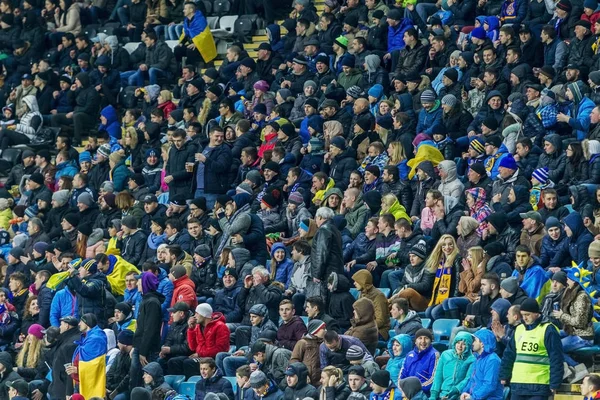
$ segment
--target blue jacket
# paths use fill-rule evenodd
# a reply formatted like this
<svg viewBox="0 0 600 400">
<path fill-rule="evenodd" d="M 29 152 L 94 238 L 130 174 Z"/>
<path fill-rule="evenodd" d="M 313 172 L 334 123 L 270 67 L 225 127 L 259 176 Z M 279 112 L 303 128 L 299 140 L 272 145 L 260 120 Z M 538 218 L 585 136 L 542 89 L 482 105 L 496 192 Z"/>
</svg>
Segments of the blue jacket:
<svg viewBox="0 0 600 400">
<path fill-rule="evenodd" d="M 56 109 L 58 113 L 68 113 L 73 111 L 73 107 L 71 102 L 70 102 L 68 94 L 71 90 L 61 91 L 60 89 L 58 98 L 53 98 L 52 103 L 52 109 Z"/>
<path fill-rule="evenodd" d="M 141 302 L 141 294 L 137 289 L 137 287 L 131 290 L 126 288 L 124 293 L 124 297 L 123 301 L 126 302 L 135 308 L 134 313 L 134 317 L 137 318 L 139 308 L 138 306 Z"/>
<path fill-rule="evenodd" d="M 413 376 L 418 378 L 421 382 L 423 390 L 428 396 L 432 385 L 438 361 L 440 355 L 438 351 L 430 345 L 425 351 L 419 351 L 416 346 L 406 357 L 404 364 L 400 373 L 400 379 L 402 379 Z"/>
<path fill-rule="evenodd" d="M 374 260 L 375 256 L 375 246 L 376 238 L 369 240 L 365 234 L 366 233 L 362 232 L 357 235 L 355 239 L 343 249 L 344 262 L 348 262 L 355 259 L 358 264 L 365 264 L 369 262 Z"/>
<path fill-rule="evenodd" d="M 67 287 L 66 287 L 58 291 L 57 291 L 51 303 L 50 314 L 50 323 L 52 326 L 59 327 L 61 318 L 67 316 L 74 316 L 79 319 L 79 314 L 76 295 L 71 293 Z"/>
<path fill-rule="evenodd" d="M 432 128 L 437 125 L 443 123 L 442 119 L 443 111 L 441 107 L 440 102 L 436 100 L 434 107 L 429 111 L 425 110 L 424 108 L 419 112 L 418 119 L 417 128 L 416 133 L 425 133 L 430 136 L 432 136 L 433 132 Z"/>
<path fill-rule="evenodd" d="M 499 172 L 499 168 L 502 158 L 506 157 L 509 152 L 503 142 L 498 151 L 498 152 L 493 155 L 487 157 L 484 164 L 489 173 L 490 179 L 495 180 L 498 176 Z M 488 164 L 491 164 L 491 169 L 488 169 Z"/>
<path fill-rule="evenodd" d="M 563 256 L 565 255 L 568 244 L 568 239 L 561 226 L 561 234 L 558 240 L 552 240 L 549 235 L 544 236 L 542 240 L 541 253 L 540 258 L 542 268 L 568 266 L 570 263 Z"/>
<path fill-rule="evenodd" d="M 207 393 L 224 393 L 230 399 L 234 398 L 233 388 L 231 382 L 226 379 L 222 376 L 218 370 L 217 370 L 213 376 L 207 379 L 203 379 L 199 380 L 196 384 L 195 393 L 195 400 L 203 400 Z"/>
<path fill-rule="evenodd" d="M 586 139 L 589 130 L 590 124 L 590 115 L 595 105 L 593 101 L 587 97 L 583 97 L 577 107 L 577 111 L 575 116 L 573 112 L 569 121 L 569 125 L 576 131 L 576 136 L 579 141 Z"/>
<path fill-rule="evenodd" d="M 79 170 L 76 165 L 76 161 L 70 160 L 58 164 L 56 167 L 55 181 L 58 181 L 60 177 L 65 176 L 72 178 L 79 172 Z"/>
<path fill-rule="evenodd" d="M 564 224 L 569 227 L 572 232 L 572 236 L 567 239 L 568 255 L 577 265 L 588 260 L 588 250 L 589 246 L 594 239 L 592 235 L 583 224 L 582 216 L 577 212 L 573 212 L 563 219 Z"/>
<path fill-rule="evenodd" d="M 129 170 L 125 164 L 125 159 L 122 159 L 110 172 L 110 179 L 113 183 L 115 192 L 119 192 L 125 190 L 127 187 L 127 183 L 128 179 L 131 174 L 130 170 Z"/>
<path fill-rule="evenodd" d="M 122 130 L 118 120 L 117 112 L 112 105 L 108 105 L 101 111 L 101 115 L 107 119 L 107 124 L 99 124 L 98 130 L 106 130 L 109 134 L 111 143 L 116 142 L 116 140 L 121 139 L 121 132 Z"/>
<path fill-rule="evenodd" d="M 496 346 L 496 339 L 494 335 L 490 330 L 484 328 L 473 334 L 484 344 L 484 351 L 480 354 L 476 354 L 476 360 L 474 364 L 470 378 L 462 391 L 470 394 L 473 400 L 503 400 L 503 387 L 498 377 L 500 369 L 501 360 L 495 352 Z"/>
<path fill-rule="evenodd" d="M 551 396 L 551 389 L 558 389 L 562 383 L 564 368 L 563 364 L 564 358 L 562 348 L 561 339 L 558 331 L 553 325 L 549 325 L 545 331 L 544 342 L 550 361 L 550 385 L 535 384 L 511 383 L 511 392 L 517 395 L 524 396 Z M 514 334 L 513 337 L 506 348 L 503 355 L 500 372 L 495 372 L 493 381 L 499 383 L 500 380 L 510 380 L 515 359 L 516 359 L 516 339 Z M 528 331 L 535 328 L 542 322 L 541 317 L 531 325 L 525 327 Z M 485 386 L 478 383 L 477 387 Z M 502 399 L 502 392 L 498 398 Z"/>
<path fill-rule="evenodd" d="M 379 394 L 372 392 L 371 393 L 369 397 L 369 400 L 402 400 L 403 398 L 402 391 L 396 387 L 395 383 L 391 383 L 391 384 L 383 393 Z M 393 398 L 389 395 L 392 390 L 394 391 Z"/>
<path fill-rule="evenodd" d="M 398 382 L 398 378 L 406 357 L 413 347 L 413 343 L 412 339 L 410 335 L 404 334 L 400 334 L 395 336 L 389 341 L 387 346 L 390 357 L 387 364 L 385 368 L 390 374 L 390 378 L 392 382 Z M 400 355 L 396 356 L 392 350 L 394 342 L 398 342 L 401 346 L 401 351 Z"/>
<path fill-rule="evenodd" d="M 408 18 L 404 18 L 400 24 L 394 28 L 395 27 L 388 26 L 388 43 L 387 52 L 389 53 L 395 50 L 401 50 L 405 47 L 405 43 L 403 39 L 404 32 L 413 26 L 413 22 Z"/>
<path fill-rule="evenodd" d="M 441 354 L 438 366 L 436 370 L 431 390 L 430 400 L 435 400 L 446 397 L 451 400 L 458 399 L 471 375 L 476 357 L 471 352 L 471 348 L 473 340 L 471 334 L 463 331 L 458 333 L 455 337 L 450 348 Z M 456 353 L 455 346 L 458 341 L 465 341 L 465 351 L 459 357 Z"/>
<path fill-rule="evenodd" d="M 237 323 L 242 321 L 242 311 L 237 301 L 237 298 L 241 288 L 241 280 L 236 285 L 230 288 L 224 288 L 217 290 L 214 299 L 214 304 L 213 306 L 214 312 L 221 312 L 225 317 L 226 323 Z"/>
<path fill-rule="evenodd" d="M 292 275 L 292 271 L 294 266 L 294 262 L 288 257 L 288 253 L 283 243 L 279 242 L 273 245 L 271 251 L 271 256 L 273 260 L 274 255 L 277 250 L 284 250 L 286 257 L 283 261 L 276 266 L 276 272 L 274 280 L 284 284 L 287 290 Z M 272 262 L 270 259 L 267 263 L 267 268 L 271 273 Z"/>
</svg>

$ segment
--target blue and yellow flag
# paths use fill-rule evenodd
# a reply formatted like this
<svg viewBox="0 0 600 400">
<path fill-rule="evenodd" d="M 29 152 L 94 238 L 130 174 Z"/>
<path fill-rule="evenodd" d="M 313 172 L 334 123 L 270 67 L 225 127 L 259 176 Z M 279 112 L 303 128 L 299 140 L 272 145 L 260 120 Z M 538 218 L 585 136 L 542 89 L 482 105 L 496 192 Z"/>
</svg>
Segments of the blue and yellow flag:
<svg viewBox="0 0 600 400">
<path fill-rule="evenodd" d="M 520 286 L 528 296 L 535 299 L 540 305 L 545 297 L 550 291 L 551 287 L 551 281 L 545 270 L 540 265 L 531 265 L 526 271 L 520 284 Z M 519 272 L 516 269 L 511 276 L 515 277 L 519 280 Z"/>
<path fill-rule="evenodd" d="M 110 254 L 108 255 L 109 263 L 109 268 L 106 274 L 106 277 L 111 286 L 112 293 L 117 296 L 123 296 L 125 289 L 125 278 L 128 273 L 132 271 L 139 275 L 140 272 L 138 268 L 117 255 Z"/>
<path fill-rule="evenodd" d="M 85 399 L 89 399 L 93 397 L 105 398 L 106 394 L 106 366 L 107 338 L 105 333 L 100 327 L 96 326 L 86 333 L 79 342 L 76 342 L 78 345 L 73 357 L 73 361 L 79 358 L 78 368 L 79 388 L 79 392 Z"/>
<path fill-rule="evenodd" d="M 184 18 L 183 27 L 184 29 L 180 38 L 181 43 L 186 37 L 191 39 L 194 44 L 206 63 L 211 61 L 216 58 L 217 54 L 216 45 L 209 26 L 205 17 L 200 11 L 196 11 L 191 21 L 187 18 Z"/>
</svg>

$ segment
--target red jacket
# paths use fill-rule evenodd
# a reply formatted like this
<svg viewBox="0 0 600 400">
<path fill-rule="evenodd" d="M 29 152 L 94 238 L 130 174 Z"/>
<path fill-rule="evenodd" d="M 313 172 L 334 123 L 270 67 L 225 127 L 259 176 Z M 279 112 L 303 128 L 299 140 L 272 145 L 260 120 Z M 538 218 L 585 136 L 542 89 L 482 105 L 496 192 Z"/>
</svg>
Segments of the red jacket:
<svg viewBox="0 0 600 400">
<path fill-rule="evenodd" d="M 190 306 L 190 310 L 195 310 L 198 304 L 197 298 L 195 290 L 195 284 L 186 274 L 180 278 L 174 281 L 174 289 L 170 307 L 172 307 L 178 302 L 184 302 Z"/>
<path fill-rule="evenodd" d="M 218 352 L 228 352 L 230 347 L 230 331 L 225 322 L 225 318 L 223 314 L 215 311 L 212 315 L 212 319 L 203 330 L 198 323 L 193 329 L 187 331 L 187 339 L 190 349 L 201 357 L 215 357 Z"/>
<path fill-rule="evenodd" d="M 162 109 L 164 114 L 164 120 L 166 120 L 170 115 L 171 111 L 172 111 L 178 107 L 170 100 L 167 101 L 157 106 L 157 108 Z"/>
</svg>

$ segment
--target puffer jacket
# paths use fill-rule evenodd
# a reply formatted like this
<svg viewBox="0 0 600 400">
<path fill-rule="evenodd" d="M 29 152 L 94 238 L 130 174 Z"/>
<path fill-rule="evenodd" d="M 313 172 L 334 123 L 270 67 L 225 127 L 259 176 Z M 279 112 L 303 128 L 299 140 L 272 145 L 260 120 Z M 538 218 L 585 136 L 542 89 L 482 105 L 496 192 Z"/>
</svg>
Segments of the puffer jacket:
<svg viewBox="0 0 600 400">
<path fill-rule="evenodd" d="M 390 374 L 390 380 L 393 382 L 398 382 L 398 378 L 406 357 L 413 347 L 413 341 L 410 335 L 406 334 L 398 334 L 389 340 L 387 346 L 388 351 L 390 358 L 385 368 Z M 394 342 L 398 342 L 401 347 L 400 355 L 396 355 L 393 350 L 393 346 Z"/>
<path fill-rule="evenodd" d="M 495 352 L 496 346 L 496 339 L 493 333 L 489 330 L 484 328 L 478 331 L 474 334 L 484 345 L 484 351 L 480 354 L 475 355 L 476 359 L 472 368 L 472 372 L 467 383 L 463 388 L 463 392 L 469 393 L 474 400 L 501 400 L 503 397 L 503 387 L 498 378 L 501 360 Z"/>
<path fill-rule="evenodd" d="M 591 158 L 587 166 L 587 179 L 580 183 L 591 184 L 600 184 L 600 154 L 595 154 L 591 156 Z"/>
<path fill-rule="evenodd" d="M 461 197 L 464 191 L 464 185 L 457 177 L 457 170 L 456 163 L 453 161 L 446 160 L 439 163 L 438 169 L 443 170 L 448 174 L 447 178 L 442 179 L 438 189 L 443 195 L 457 198 Z"/>
<path fill-rule="evenodd" d="M 554 182 L 559 182 L 565 172 L 567 159 L 565 154 L 562 151 L 562 140 L 561 136 L 554 134 L 545 137 L 544 140 L 551 143 L 554 147 L 556 151 L 551 154 L 544 153 L 540 156 L 537 168 L 547 167 L 549 171 L 548 178 Z"/>
<path fill-rule="evenodd" d="M 15 131 L 23 134 L 29 138 L 30 140 L 34 138 L 39 130 L 42 126 L 43 121 L 42 116 L 39 111 L 38 103 L 36 97 L 33 95 L 28 95 L 23 98 L 23 101 L 27 106 L 29 110 L 20 118 L 19 122 L 16 126 Z"/>
<path fill-rule="evenodd" d="M 473 340 L 471 334 L 463 331 L 458 333 L 455 337 L 450 348 L 442 353 L 439 360 L 430 393 L 430 399 L 435 400 L 439 398 L 447 398 L 451 400 L 455 400 L 459 398 L 466 383 L 470 378 L 475 360 L 475 356 L 471 352 L 471 348 Z M 466 347 L 463 353 L 459 355 L 455 351 L 456 342 L 463 341 Z"/>
<path fill-rule="evenodd" d="M 440 355 L 431 345 L 423 351 L 421 351 L 415 346 L 406 357 L 404 364 L 400 373 L 400 380 L 409 377 L 417 377 L 421 382 L 423 391 L 428 395 L 430 391 L 435 375 L 438 362 Z"/>
<path fill-rule="evenodd" d="M 238 323 L 242 320 L 241 309 L 237 301 L 237 298 L 241 289 L 241 280 L 237 284 L 229 288 L 225 287 L 216 291 L 214 298 L 214 310 L 223 314 L 227 323 Z"/>
<path fill-rule="evenodd" d="M 250 325 L 249 309 L 256 304 L 264 304 L 269 310 L 269 319 L 273 321 L 277 321 L 279 317 L 278 310 L 279 302 L 281 301 L 282 291 L 278 284 L 271 284 L 270 280 L 262 284 L 254 286 L 247 290 L 243 285 L 238 296 L 238 302 L 243 310 L 243 316 L 242 325 Z"/>
<path fill-rule="evenodd" d="M 177 72 L 177 65 L 175 57 L 172 50 L 170 48 L 165 42 L 161 41 L 157 41 L 154 46 L 150 48 L 146 47 L 146 53 L 145 64 L 150 68 L 156 68 L 161 70 L 170 72 L 174 74 Z"/>
<path fill-rule="evenodd" d="M 346 213 L 344 217 L 347 223 L 346 229 L 350 232 L 352 239 L 356 238 L 359 233 L 363 231 L 368 221 L 369 215 L 369 210 L 367 206 L 362 199 L 362 195 L 359 195 L 359 197 L 356 201 L 355 205 Z"/>
<path fill-rule="evenodd" d="M 370 300 L 374 307 L 374 318 L 375 316 L 377 326 L 384 340 L 388 340 L 388 332 L 390 328 L 390 317 L 388 304 L 386 296 L 378 289 L 373 286 L 373 279 L 371 273 L 365 269 L 357 272 L 351 278 L 356 282 L 360 284 L 361 288 L 359 299 L 365 298 Z"/>
<path fill-rule="evenodd" d="M 306 334 L 303 338 L 298 341 L 294 347 L 289 363 L 301 363 L 307 367 L 309 376 L 311 382 L 319 382 L 321 374 L 321 368 L 319 354 L 320 356 L 320 346 L 322 342 L 320 338 Z"/>
<path fill-rule="evenodd" d="M 547 234 L 543 237 L 541 246 L 540 265 L 546 269 L 550 267 L 564 267 L 568 265 L 567 259 L 563 259 L 563 255 L 567 254 L 568 239 L 561 226 L 561 234 L 558 240 L 554 240 Z"/>
<path fill-rule="evenodd" d="M 423 68 L 427 59 L 427 54 L 428 50 L 419 40 L 413 48 L 406 46 L 400 51 L 398 62 L 395 71 L 395 75 L 403 74 L 407 76 L 418 74 Z M 388 41 L 388 48 L 390 45 Z"/>
<path fill-rule="evenodd" d="M 94 313 L 98 318 L 98 323 L 100 327 L 104 327 L 108 317 L 113 313 L 106 310 L 112 310 L 109 306 L 107 296 L 107 291 L 110 291 L 110 285 L 103 273 L 98 272 L 81 280 L 78 275 L 70 277 L 66 281 L 66 285 L 72 293 L 76 293 L 77 297 L 77 306 L 79 311 L 79 315 L 82 316 L 87 313 Z"/>
<path fill-rule="evenodd" d="M 419 113 L 418 118 L 417 129 L 416 133 L 424 133 L 430 136 L 433 136 L 433 131 L 435 127 L 442 123 L 443 116 L 443 112 L 440 101 L 436 101 L 434 105 L 429 111 L 423 108 Z"/>
<path fill-rule="evenodd" d="M 229 400 L 234 398 L 233 388 L 231 382 L 223 377 L 217 369 L 214 375 L 209 378 L 200 380 L 196 383 L 195 394 L 195 400 L 203 400 L 207 393 L 222 393 L 226 395 Z"/>
<path fill-rule="evenodd" d="M 353 305 L 356 317 L 351 320 L 351 328 L 344 334 L 352 336 L 360 340 L 365 346 L 371 354 L 375 354 L 378 342 L 378 331 L 375 319 L 375 309 L 372 301 L 366 298 L 359 298 Z"/>
<path fill-rule="evenodd" d="M 302 362 L 290 362 L 289 367 L 295 372 L 298 379 L 297 383 L 292 387 L 288 386 L 285 390 L 283 397 L 284 400 L 293 400 L 309 398 L 317 399 L 318 395 L 318 391 L 314 386 L 308 383 L 308 376 L 309 374 L 308 369 Z"/>
<path fill-rule="evenodd" d="M 567 245 L 568 255 L 577 265 L 588 260 L 588 249 L 590 244 L 594 239 L 591 233 L 587 230 L 583 224 L 583 220 L 581 216 L 578 212 L 573 212 L 563 219 L 564 224 L 571 230 L 572 234 L 567 240 Z M 564 249 L 561 255 L 564 255 Z"/>
<path fill-rule="evenodd" d="M 229 349 L 229 340 L 230 332 L 225 322 L 225 317 L 220 313 L 213 313 L 210 320 L 205 327 L 201 327 L 199 323 L 192 329 L 188 329 L 187 334 L 187 340 L 190 348 L 201 357 L 215 357 L 218 352 L 227 352 Z"/>
</svg>

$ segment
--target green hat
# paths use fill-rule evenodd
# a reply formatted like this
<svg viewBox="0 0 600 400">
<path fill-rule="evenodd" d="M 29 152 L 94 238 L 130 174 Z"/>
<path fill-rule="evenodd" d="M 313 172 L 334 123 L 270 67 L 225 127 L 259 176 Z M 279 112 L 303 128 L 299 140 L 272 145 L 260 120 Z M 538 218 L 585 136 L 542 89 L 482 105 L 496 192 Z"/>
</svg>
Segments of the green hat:
<svg viewBox="0 0 600 400">
<path fill-rule="evenodd" d="M 334 43 L 338 44 L 338 45 L 346 50 L 348 45 L 348 39 L 344 36 L 338 36 L 334 41 Z"/>
</svg>

